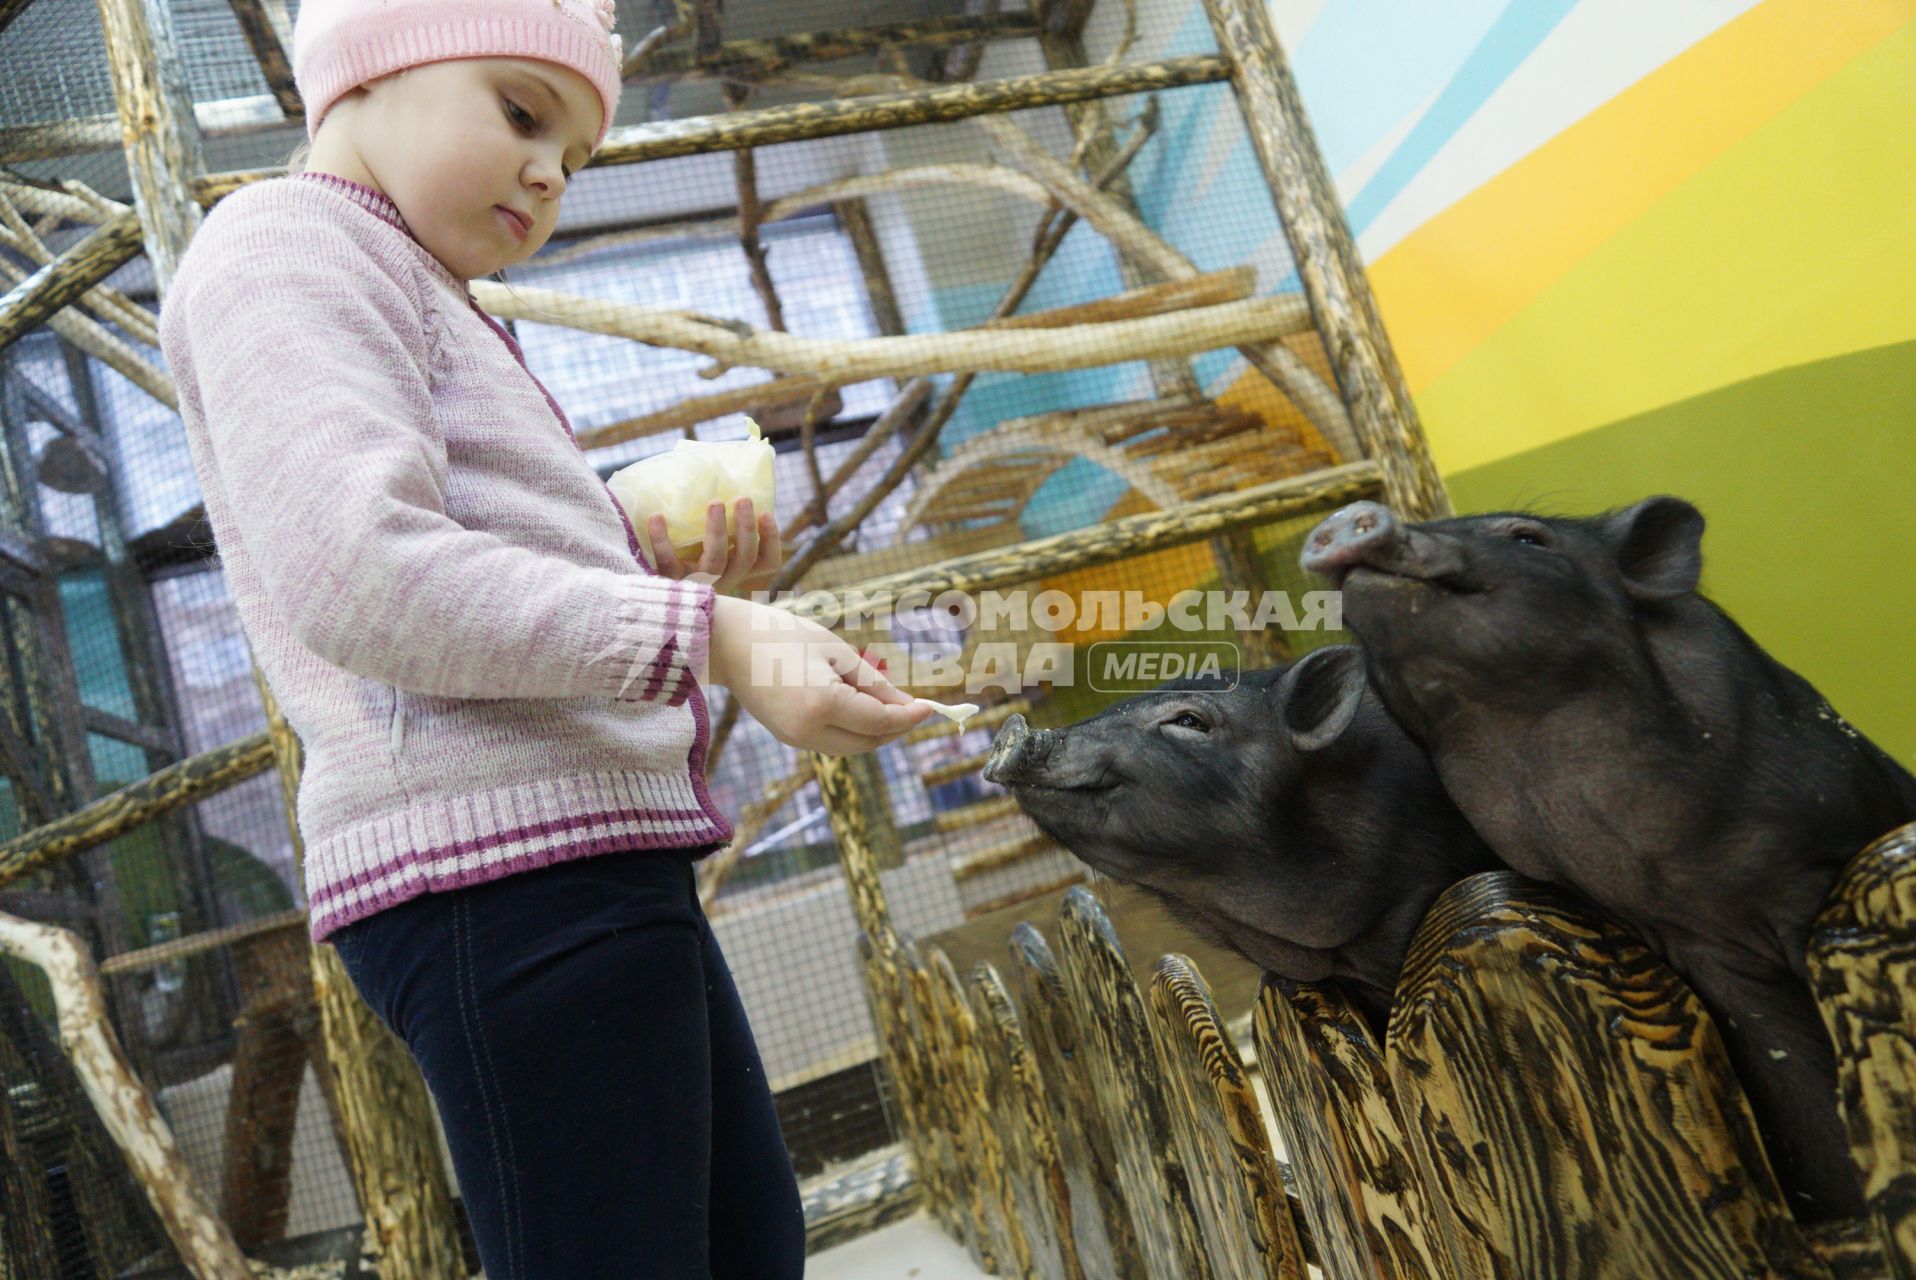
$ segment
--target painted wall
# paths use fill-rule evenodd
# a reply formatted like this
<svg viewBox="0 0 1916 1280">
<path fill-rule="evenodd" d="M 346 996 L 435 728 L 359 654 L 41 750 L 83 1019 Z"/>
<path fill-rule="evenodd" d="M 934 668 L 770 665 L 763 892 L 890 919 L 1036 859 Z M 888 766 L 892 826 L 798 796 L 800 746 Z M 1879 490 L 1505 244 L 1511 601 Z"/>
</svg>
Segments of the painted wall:
<svg viewBox="0 0 1916 1280">
<path fill-rule="evenodd" d="M 1271 6 L 1439 463 L 1459 511 L 1530 505 L 1579 513 L 1665 491 L 1692 498 L 1707 515 L 1705 588 L 1779 658 L 1805 674 L 1860 728 L 1916 768 L 1916 616 L 1910 569 L 1916 534 L 1916 132 L 1916 0 L 1272 0 Z M 1138 161 L 1141 203 L 1152 223 L 1207 267 L 1251 258 L 1267 290 L 1297 287 L 1242 128 L 1222 93 L 1165 94 L 1165 133 Z M 1143 30 L 1131 56 L 1149 58 L 1213 48 L 1200 8 L 1142 4 Z M 1095 57 L 1117 40 L 1118 6 L 1102 5 L 1090 38 Z M 1214 394 L 1254 376 L 1223 356 L 1205 369 Z"/>
</svg>

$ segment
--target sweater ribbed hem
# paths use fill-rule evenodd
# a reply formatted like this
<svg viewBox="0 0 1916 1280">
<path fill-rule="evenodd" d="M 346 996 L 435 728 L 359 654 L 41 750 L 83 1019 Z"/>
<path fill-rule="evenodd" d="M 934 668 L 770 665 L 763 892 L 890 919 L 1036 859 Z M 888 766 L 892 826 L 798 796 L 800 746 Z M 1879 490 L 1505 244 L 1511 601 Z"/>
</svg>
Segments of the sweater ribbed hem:
<svg viewBox="0 0 1916 1280">
<path fill-rule="evenodd" d="M 480 794 L 432 798 L 311 841 L 306 849 L 305 872 L 311 935 L 318 942 L 342 926 L 425 893 L 475 885 L 534 868 L 620 850 L 705 847 L 730 841 L 733 827 L 712 805 L 698 779 L 651 772 L 621 772 L 544 779 Z"/>
</svg>

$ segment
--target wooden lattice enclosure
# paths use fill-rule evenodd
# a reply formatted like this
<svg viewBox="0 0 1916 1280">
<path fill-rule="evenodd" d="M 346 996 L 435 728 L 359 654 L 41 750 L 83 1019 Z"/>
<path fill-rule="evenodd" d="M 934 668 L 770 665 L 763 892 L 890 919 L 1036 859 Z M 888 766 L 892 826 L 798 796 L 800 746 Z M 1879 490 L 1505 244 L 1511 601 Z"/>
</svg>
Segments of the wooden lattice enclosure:
<svg viewBox="0 0 1916 1280">
<path fill-rule="evenodd" d="M 474 282 L 474 298 L 501 320 L 594 341 L 593 375 L 638 345 L 685 354 L 665 398 L 579 416 L 578 446 L 601 460 L 749 411 L 782 443 L 801 502 L 779 512 L 790 550 L 775 587 L 850 598 L 1145 584 L 1156 602 L 1198 583 L 1254 593 L 1278 585 L 1300 525 L 1350 500 L 1380 497 L 1416 517 L 1448 506 L 1268 17 L 1258 0 L 1204 0 L 1199 23 L 1217 50 L 1127 61 L 1136 26 L 1169 6 L 1048 0 L 1027 11 L 921 3 L 900 20 L 767 31 L 799 7 L 675 0 L 626 60 L 629 86 L 683 91 L 696 113 L 616 125 L 585 178 L 648 168 L 662 189 L 723 156 L 723 199 L 605 211 L 526 280 Z M 946 927 L 1055 894 L 1084 875 L 998 796 L 975 791 L 981 734 L 1013 713 L 1065 717 L 1076 704 L 1039 686 L 991 690 L 969 733 L 927 727 L 882 760 L 776 756 L 727 700 L 710 738 L 713 777 L 728 769 L 738 838 L 705 869 L 701 895 L 719 926 L 863 931 L 864 965 L 794 967 L 852 992 L 825 1044 L 778 1047 L 780 1101 L 795 1120 L 860 1110 L 864 1127 L 808 1143 L 815 1165 L 858 1154 L 871 1131 L 905 1141 L 807 1196 L 814 1244 L 924 1202 L 1001 1274 L 1146 1277 L 1343 1275 L 1744 1274 L 1874 1274 L 1884 1255 L 1864 1228 L 1801 1239 L 1750 1164 L 1750 1130 L 1688 996 L 1614 932 L 1507 880 L 1463 885 L 1432 915 L 1386 1055 L 1335 991 L 1265 986 L 1248 1064 L 1194 964 L 1168 959 L 1142 994 L 1094 899 L 1074 895 L 1054 937 L 1020 929 L 1008 970 L 962 974 L 903 923 L 914 910 Z M 86 1227 L 59 1239 L 51 1198 L 32 1177 L 0 1176 L 0 1277 L 53 1276 L 59 1252 L 235 1277 L 297 1217 L 302 1113 L 360 1212 L 343 1246 L 391 1277 L 466 1275 L 468 1264 L 430 1102 L 413 1067 L 273 884 L 243 911 L 222 911 L 200 808 L 264 787 L 297 869 L 301 744 L 246 654 L 244 731 L 193 741 L 149 597 L 160 573 L 207 558 L 191 502 L 143 532 L 122 528 L 112 498 L 119 458 L 93 393 L 176 411 L 151 315 L 207 209 L 279 167 L 222 164 L 251 133 L 301 122 L 283 3 L 234 0 L 228 13 L 264 93 L 194 102 L 183 38 L 166 0 L 99 0 L 114 111 L 0 126 L 0 358 L 34 345 L 74 373 L 74 397 L 24 376 L 7 381 L 0 760 L 18 828 L 0 832 L 0 949 L 61 976 L 57 989 L 10 992 L 4 1062 L 36 1054 L 34 1088 L 0 1104 L 9 1170 L 71 1163 Z M 1491 1173 L 1560 1188 L 1570 1147 L 1528 1145 L 1523 1097 L 1488 1095 L 1470 1067 L 1474 1030 L 1588 1026 L 1614 1012 L 1657 1086 L 1602 1094 L 1679 1134 L 1664 1201 L 1555 1198 L 1549 1223 L 1513 1211 Z M 1913 1256 L 1901 1151 L 1908 1017 L 1897 1003 L 1906 841 L 1859 860 L 1851 925 L 1832 923 L 1818 975 L 1849 1073 L 1851 1115 L 1892 1260 Z M 1179 97 L 1216 93 L 1244 142 L 1279 264 L 1178 241 L 1150 186 Z M 658 249 L 657 274 L 716 243 L 736 259 L 754 319 L 583 289 L 605 255 Z M 120 713 L 88 705 L 60 611 L 74 573 L 94 573 L 135 661 Z M 128 841 L 148 840 L 196 881 L 184 936 L 130 927 L 118 896 Z M 808 330 L 814 282 L 774 270 L 802 232 L 838 255 L 860 325 Z M 163 1118 L 195 1105 L 216 1115 L 213 1172 L 189 1172 Z M 1521 952 L 1586 976 L 1546 1007 L 1508 965 Z M 0 0 L 0 72 L 24 31 L 59 0 Z M 1007 373 L 1029 385 L 1115 365 L 1136 375 L 1063 394 L 1005 392 Z M 96 502 L 84 537 L 35 506 L 41 489 Z M 1226 628 L 1248 663 L 1289 658 L 1291 636 Z M 1633 1242 L 1597 1266 L 1563 1252 L 1585 1227 Z M 124 199 L 100 194 L 81 162 L 108 153 L 124 166 Z M 93 766 L 98 736 L 137 748 L 138 767 L 116 776 Z M 195 1025 L 162 1045 L 141 1026 L 143 1001 Z M 1092 473 L 1108 488 L 1061 517 L 1057 494 Z M 1013 245 L 1003 273 L 967 261 L 992 237 Z M 909 276 L 943 252 L 938 305 Z M 1098 58 L 1085 32 L 1096 18 L 1114 33 Z M 1015 635 L 1017 666 L 1045 638 Z M 979 70 L 1012 49 L 1009 75 Z"/>
</svg>

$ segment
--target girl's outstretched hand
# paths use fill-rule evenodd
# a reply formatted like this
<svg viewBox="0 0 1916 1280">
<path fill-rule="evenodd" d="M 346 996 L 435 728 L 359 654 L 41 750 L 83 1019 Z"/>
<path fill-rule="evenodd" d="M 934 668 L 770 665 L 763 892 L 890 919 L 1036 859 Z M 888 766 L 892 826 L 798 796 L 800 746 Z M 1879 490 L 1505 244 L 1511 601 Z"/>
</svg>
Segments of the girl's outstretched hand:
<svg viewBox="0 0 1916 1280">
<path fill-rule="evenodd" d="M 783 561 L 781 537 L 774 513 L 766 512 L 755 517 L 751 498 L 738 498 L 733 505 L 735 540 L 728 536 L 724 504 L 716 499 L 707 506 L 704 544 L 696 564 L 688 566 L 668 541 L 666 516 L 656 513 L 647 519 L 647 533 L 656 570 L 662 576 L 706 582 L 723 594 L 749 590 L 768 582 Z"/>
<path fill-rule="evenodd" d="M 916 702 L 876 670 L 847 643 L 819 624 L 765 604 L 722 596 L 714 602 L 709 645 L 710 681 L 730 689 L 743 708 L 785 744 L 834 756 L 866 753 L 912 729 L 933 714 L 931 707 Z"/>
</svg>

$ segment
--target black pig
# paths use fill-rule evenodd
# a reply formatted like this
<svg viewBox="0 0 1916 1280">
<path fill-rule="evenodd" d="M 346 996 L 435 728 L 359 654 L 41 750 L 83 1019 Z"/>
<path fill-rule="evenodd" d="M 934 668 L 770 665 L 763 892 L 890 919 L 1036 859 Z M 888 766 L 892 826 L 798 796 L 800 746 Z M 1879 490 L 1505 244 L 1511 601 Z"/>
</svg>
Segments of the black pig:
<svg viewBox="0 0 1916 1280">
<path fill-rule="evenodd" d="M 1496 863 L 1446 796 L 1426 756 L 1391 719 L 1365 681 L 1362 655 L 1348 645 L 1319 649 L 1286 668 L 1245 673 L 1235 688 L 1205 678 L 1173 682 L 1064 729 L 1033 731 L 1017 716 L 999 732 L 984 776 L 1007 787 L 1037 824 L 1094 869 L 1151 892 L 1197 932 L 1281 976 L 1300 981 L 1340 980 L 1374 1024 L 1381 1025 L 1409 942 L 1431 900 L 1457 880 Z"/>
<path fill-rule="evenodd" d="M 1806 983 L 1807 933 L 1843 865 L 1870 841 L 1916 816 L 1916 779 L 1842 720 L 1806 681 L 1773 659 L 1698 590 L 1704 520 L 1689 502 L 1660 496 L 1621 511 L 1579 520 L 1509 512 L 1406 525 L 1377 503 L 1357 503 L 1329 517 L 1307 538 L 1301 563 L 1342 587 L 1343 617 L 1362 642 L 1385 706 L 1427 748 L 1448 792 L 1498 855 L 1519 873 L 1572 885 L 1635 930 L 1684 977 L 1712 1012 L 1759 1121 L 1776 1173 L 1805 1218 L 1862 1212 L 1837 1110 L 1833 1054 Z"/>
</svg>

